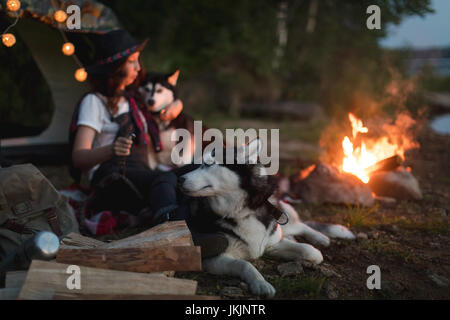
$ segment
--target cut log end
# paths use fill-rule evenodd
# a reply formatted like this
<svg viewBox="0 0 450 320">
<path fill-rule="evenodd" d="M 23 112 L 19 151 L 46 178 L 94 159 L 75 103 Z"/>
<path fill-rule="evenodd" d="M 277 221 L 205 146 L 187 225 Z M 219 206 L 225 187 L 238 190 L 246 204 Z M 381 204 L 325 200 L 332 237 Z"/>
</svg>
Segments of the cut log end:
<svg viewBox="0 0 450 320">
<path fill-rule="evenodd" d="M 399 155 L 395 155 L 390 157 L 379 161 L 366 169 L 365 170 L 369 175 L 373 174 L 377 172 L 386 171 L 392 171 L 402 165 L 403 161 L 403 160 Z"/>
</svg>

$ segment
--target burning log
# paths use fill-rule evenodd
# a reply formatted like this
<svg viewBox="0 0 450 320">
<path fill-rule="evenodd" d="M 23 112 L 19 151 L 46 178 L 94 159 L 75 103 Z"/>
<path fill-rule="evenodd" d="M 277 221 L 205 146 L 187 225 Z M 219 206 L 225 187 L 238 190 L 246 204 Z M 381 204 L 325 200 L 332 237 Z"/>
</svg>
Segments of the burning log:
<svg viewBox="0 0 450 320">
<path fill-rule="evenodd" d="M 397 155 L 395 155 L 390 157 L 379 161 L 373 165 L 365 169 L 365 172 L 369 175 L 373 174 L 377 172 L 386 171 L 392 171 L 396 169 L 400 166 L 402 165 L 403 161 L 401 157 Z"/>
<path fill-rule="evenodd" d="M 381 130 L 386 133 L 376 138 L 371 138 L 361 135 L 369 132 L 369 128 L 365 126 L 361 120 L 349 112 L 349 117 L 352 127 L 352 137 L 345 136 L 342 142 L 342 149 L 344 156 L 340 169 L 345 172 L 353 174 L 359 178 L 365 183 L 369 182 L 371 173 L 394 170 L 401 164 L 401 160 L 399 156 L 388 157 L 393 154 L 404 156 L 405 151 L 412 148 L 416 148 L 419 146 L 406 132 L 414 122 L 408 115 L 399 116 L 395 121 L 395 125 L 383 125 Z"/>
<path fill-rule="evenodd" d="M 292 192 L 304 201 L 308 203 L 326 203 L 347 204 L 369 206 L 375 205 L 371 189 L 355 176 L 347 173 L 340 173 L 336 168 L 320 162 L 309 175 L 304 179 L 292 182 Z"/>
</svg>

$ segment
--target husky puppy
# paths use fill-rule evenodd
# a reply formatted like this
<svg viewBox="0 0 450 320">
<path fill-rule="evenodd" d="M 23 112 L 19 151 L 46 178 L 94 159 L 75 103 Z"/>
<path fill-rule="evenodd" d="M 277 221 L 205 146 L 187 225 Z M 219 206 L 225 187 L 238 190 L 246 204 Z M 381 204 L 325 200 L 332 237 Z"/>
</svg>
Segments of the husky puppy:
<svg viewBox="0 0 450 320">
<path fill-rule="evenodd" d="M 183 155 L 183 163 L 190 163 L 194 153 L 193 124 L 193 119 L 191 118 L 182 111 L 182 104 L 174 105 L 174 103 L 177 98 L 176 86 L 179 75 L 179 70 L 172 73 L 168 73 L 146 72 L 140 83 L 138 89 L 138 98 L 142 104 L 144 104 L 151 113 L 158 124 L 162 146 L 162 152 L 156 152 L 154 148 L 150 148 L 150 167 L 153 169 L 158 168 L 164 170 L 168 170 L 176 166 L 171 159 L 172 150 L 179 141 L 171 141 L 171 136 L 176 129 L 182 128 L 188 130 L 191 134 L 192 139 L 191 144 L 191 151 Z"/>
<path fill-rule="evenodd" d="M 277 201 L 272 195 L 275 191 L 276 185 L 273 176 L 263 175 L 264 167 L 258 164 L 251 164 L 250 158 L 259 152 L 261 145 L 261 141 L 257 139 L 245 146 L 235 149 L 235 164 L 222 164 L 215 161 L 214 153 L 204 154 L 204 163 L 201 167 L 182 176 L 179 181 L 181 190 L 189 196 L 195 197 L 191 208 L 192 215 L 187 221 L 191 230 L 208 233 L 219 232 L 225 234 L 229 244 L 225 252 L 213 258 L 203 259 L 203 269 L 211 274 L 237 276 L 247 283 L 252 294 L 270 297 L 274 296 L 275 289 L 258 271 L 248 260 L 256 259 L 265 254 L 289 260 L 301 259 L 319 265 L 323 259 L 321 252 L 310 244 L 299 243 L 289 237 L 297 235 L 302 236 L 314 243 L 326 246 L 331 242 L 328 237 L 301 222 L 295 210 L 289 204 Z M 329 235 L 344 238 L 353 238 L 353 234 L 347 229 L 337 225 L 335 229 L 331 228 Z M 285 225 L 281 225 L 277 222 L 282 220 L 282 215 L 288 216 L 288 221 Z M 239 155 L 245 159 L 245 164 L 236 164 L 236 160 Z"/>
</svg>

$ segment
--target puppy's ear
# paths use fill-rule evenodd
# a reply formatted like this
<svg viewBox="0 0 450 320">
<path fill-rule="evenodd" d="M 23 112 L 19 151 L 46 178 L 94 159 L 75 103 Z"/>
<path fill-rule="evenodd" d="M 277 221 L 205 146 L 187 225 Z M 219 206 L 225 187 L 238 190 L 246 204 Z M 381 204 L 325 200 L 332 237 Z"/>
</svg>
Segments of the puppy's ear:
<svg viewBox="0 0 450 320">
<path fill-rule="evenodd" d="M 208 165 L 210 165 L 214 163 L 215 159 L 215 149 L 213 149 L 212 152 L 210 152 L 204 153 L 203 158 L 203 162 Z"/>
<path fill-rule="evenodd" d="M 249 157 L 256 156 L 259 154 L 262 148 L 262 141 L 258 138 L 249 143 L 247 147 L 249 151 L 249 153 L 248 151 Z"/>
<path fill-rule="evenodd" d="M 180 71 L 178 70 L 176 70 L 173 74 L 169 76 L 168 80 L 169 84 L 173 85 L 171 86 L 176 86 L 177 81 L 179 76 Z"/>
</svg>

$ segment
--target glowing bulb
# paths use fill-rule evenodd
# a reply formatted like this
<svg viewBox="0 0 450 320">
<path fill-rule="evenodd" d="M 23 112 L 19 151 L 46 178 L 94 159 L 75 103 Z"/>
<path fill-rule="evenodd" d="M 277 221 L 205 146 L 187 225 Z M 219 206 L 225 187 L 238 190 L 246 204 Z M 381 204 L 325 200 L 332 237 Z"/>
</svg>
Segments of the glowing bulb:
<svg viewBox="0 0 450 320">
<path fill-rule="evenodd" d="M 6 4 L 7 9 L 10 11 L 15 12 L 19 10 L 21 6 L 21 4 L 19 0 L 8 0 Z"/>
<path fill-rule="evenodd" d="M 3 44 L 7 47 L 11 47 L 16 43 L 16 39 L 14 35 L 9 33 L 2 35 L 2 40 Z"/>
<path fill-rule="evenodd" d="M 67 15 L 63 10 L 59 10 L 55 12 L 54 17 L 54 18 L 57 22 L 62 23 L 67 19 Z"/>
<path fill-rule="evenodd" d="M 69 42 L 66 43 L 65 42 L 62 48 L 62 52 L 66 55 L 69 56 L 74 54 L 75 50 L 75 48 L 73 44 Z"/>
<path fill-rule="evenodd" d="M 80 82 L 84 82 L 87 78 L 87 73 L 84 68 L 81 68 L 76 70 L 75 75 L 76 80 Z"/>
</svg>

